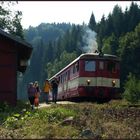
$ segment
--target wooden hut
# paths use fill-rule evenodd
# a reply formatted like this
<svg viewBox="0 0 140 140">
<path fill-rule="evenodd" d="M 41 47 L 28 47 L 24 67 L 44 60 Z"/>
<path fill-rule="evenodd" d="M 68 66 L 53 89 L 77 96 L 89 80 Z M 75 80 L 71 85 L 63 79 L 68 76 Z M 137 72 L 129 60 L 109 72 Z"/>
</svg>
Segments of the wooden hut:
<svg viewBox="0 0 140 140">
<path fill-rule="evenodd" d="M 28 43 L 22 40 L 21 39 L 21 38 L 16 37 L 9 34 L 0 29 L 0 102 L 6 102 L 11 105 L 16 105 L 17 101 L 17 73 L 18 71 L 24 73 L 28 65 L 28 61 L 31 55 L 32 51 L 32 46 Z"/>
</svg>

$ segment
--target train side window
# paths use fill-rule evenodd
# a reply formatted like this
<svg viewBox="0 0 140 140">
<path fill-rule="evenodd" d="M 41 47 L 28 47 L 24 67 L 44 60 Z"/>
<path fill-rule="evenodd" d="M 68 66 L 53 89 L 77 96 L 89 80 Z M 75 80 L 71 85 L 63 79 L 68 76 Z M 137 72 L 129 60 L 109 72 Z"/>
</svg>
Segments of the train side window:
<svg viewBox="0 0 140 140">
<path fill-rule="evenodd" d="M 73 75 L 75 72 L 75 65 L 73 65 Z"/>
<path fill-rule="evenodd" d="M 99 69 L 102 70 L 104 69 L 104 62 L 103 61 L 99 61 Z"/>
<path fill-rule="evenodd" d="M 67 79 L 67 71 L 65 74 L 65 82 Z"/>
<path fill-rule="evenodd" d="M 68 80 L 70 77 L 70 70 L 68 70 Z"/>
<path fill-rule="evenodd" d="M 62 84 L 63 82 L 63 73 L 62 75 Z"/>
<path fill-rule="evenodd" d="M 73 73 L 77 72 L 76 71 L 76 65 L 74 65 L 73 68 L 74 68 Z"/>
<path fill-rule="evenodd" d="M 64 74 L 62 74 L 62 84 L 64 81 Z"/>
<path fill-rule="evenodd" d="M 66 70 L 66 82 L 68 78 L 68 72 Z"/>
<path fill-rule="evenodd" d="M 65 82 L 65 72 L 63 75 L 63 82 Z"/>
<path fill-rule="evenodd" d="M 70 75 L 74 74 L 73 73 L 73 65 L 70 70 Z"/>
<path fill-rule="evenodd" d="M 61 76 L 61 84 L 62 82 L 62 74 Z"/>
<path fill-rule="evenodd" d="M 85 71 L 95 71 L 96 70 L 96 66 L 95 63 L 96 65 L 95 61 L 85 61 Z"/>
<path fill-rule="evenodd" d="M 59 75 L 58 80 L 60 83 L 60 77 Z"/>
<path fill-rule="evenodd" d="M 78 61 L 75 65 L 76 68 L 76 72 L 80 71 L 79 70 L 79 63 Z"/>
</svg>

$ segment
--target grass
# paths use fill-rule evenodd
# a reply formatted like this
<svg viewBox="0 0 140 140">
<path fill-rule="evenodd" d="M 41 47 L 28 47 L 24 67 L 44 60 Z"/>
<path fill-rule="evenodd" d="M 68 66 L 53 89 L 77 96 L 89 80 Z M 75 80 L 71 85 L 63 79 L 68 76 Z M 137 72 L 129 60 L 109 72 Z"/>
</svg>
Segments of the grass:
<svg viewBox="0 0 140 140">
<path fill-rule="evenodd" d="M 32 111 L 29 106 L 29 104 L 20 103 L 17 108 L 11 108 L 7 107 L 3 109 L 0 113 L 0 138 L 4 139 L 8 138 L 21 139 L 40 139 L 44 138 L 51 139 L 84 139 L 94 138 L 111 139 L 115 139 L 119 138 L 126 139 L 136 139 L 140 138 L 140 119 L 139 121 L 140 114 L 140 110 L 139 106 L 135 107 L 130 107 L 130 103 L 123 100 L 113 100 L 108 103 L 101 104 L 86 102 L 75 104 L 54 104 L 49 107 L 38 109 Z M 66 123 L 67 118 L 72 118 Z"/>
</svg>

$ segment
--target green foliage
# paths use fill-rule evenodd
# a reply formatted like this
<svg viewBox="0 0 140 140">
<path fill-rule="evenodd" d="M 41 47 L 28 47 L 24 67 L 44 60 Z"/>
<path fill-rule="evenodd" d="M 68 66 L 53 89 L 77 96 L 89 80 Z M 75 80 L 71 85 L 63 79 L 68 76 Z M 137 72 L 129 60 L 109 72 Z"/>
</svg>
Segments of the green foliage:
<svg viewBox="0 0 140 140">
<path fill-rule="evenodd" d="M 0 112 L 4 112 L 8 110 L 9 106 L 7 103 L 8 102 L 3 102 L 5 103 L 1 103 L 0 106 Z"/>
<path fill-rule="evenodd" d="M 127 31 L 129 32 L 133 30 L 137 25 L 140 21 L 140 9 L 138 5 L 136 3 L 132 2 L 129 9 L 128 14 L 129 21 L 128 22 L 128 30 Z"/>
<path fill-rule="evenodd" d="M 130 73 L 128 76 L 128 79 L 126 83 L 125 84 L 125 85 L 124 89 L 125 87 L 124 98 L 132 103 L 136 103 L 140 101 L 140 80 L 136 78 L 133 74 Z"/>
<path fill-rule="evenodd" d="M 45 67 L 45 71 L 47 72 L 48 77 L 50 77 L 55 74 L 60 70 L 63 68 L 77 57 L 77 55 L 81 53 L 79 47 L 83 46 L 82 45 L 82 36 L 83 32 L 82 31 L 82 27 L 78 25 L 79 26 L 73 25 L 72 24 L 72 28 L 69 29 L 64 35 L 64 36 L 59 38 L 56 42 L 49 44 L 49 48 L 52 48 L 51 53 L 52 58 L 49 58 L 47 54 L 49 53 L 47 51 L 45 56 L 47 59 L 48 57 L 50 61 L 46 61 Z M 51 64 L 50 62 L 51 60 Z"/>
<path fill-rule="evenodd" d="M 22 12 L 21 11 L 17 11 L 16 10 L 15 15 L 12 20 L 12 24 L 9 25 L 9 33 L 13 34 L 13 35 L 21 37 L 23 39 L 24 39 L 23 30 L 21 23 L 22 16 Z"/>
<path fill-rule="evenodd" d="M 54 63 L 50 64 L 52 63 L 48 63 L 47 66 L 46 70 L 47 69 L 48 76 L 49 78 L 55 74 L 60 70 L 70 63 L 71 62 L 76 58 L 76 53 L 75 52 L 71 53 L 67 53 L 65 50 L 60 56 L 60 60 L 58 61 L 59 60 L 55 59 Z"/>
<path fill-rule="evenodd" d="M 24 137 L 25 136 L 31 137 L 34 133 L 35 138 L 37 135 L 41 136 L 41 134 L 46 135 L 46 130 L 47 128 L 48 134 L 50 128 L 49 127 L 50 125 L 54 126 L 53 125 L 61 123 L 65 118 L 71 116 L 75 117 L 76 116 L 76 112 L 72 110 L 67 109 L 63 107 L 54 106 L 47 109 L 45 108 L 38 110 L 38 109 L 33 111 L 25 109 L 22 111 L 18 113 L 14 113 L 14 112 L 8 116 L 7 117 L 3 124 L 3 126 L 7 129 L 13 129 L 17 130 L 18 129 L 22 129 L 24 133 Z M 55 131 L 51 129 L 53 128 L 50 129 L 53 131 Z M 61 134 L 63 135 L 62 131 Z M 59 132 L 54 132 L 57 133 Z"/>
<path fill-rule="evenodd" d="M 77 55 L 81 54 L 81 50 L 79 49 L 82 45 L 82 34 L 83 34 L 82 30 L 82 26 L 78 25 L 72 25 L 63 23 L 61 24 L 47 24 L 43 23 L 36 27 L 29 27 L 29 29 L 25 30 L 25 37 L 33 46 L 34 47 L 33 52 L 31 58 L 30 65 L 27 70 L 20 85 L 20 87 L 18 91 L 22 95 L 27 97 L 27 86 L 28 82 L 37 80 L 38 81 L 39 81 L 41 88 L 43 84 L 45 79 L 52 76 L 53 75 L 63 68 L 73 60 L 77 57 Z"/>
<path fill-rule="evenodd" d="M 116 55 L 116 51 L 118 46 L 118 40 L 116 36 L 115 37 L 114 33 L 111 33 L 113 34 L 106 39 L 106 37 L 103 41 L 104 46 L 103 46 L 102 50 L 104 54 L 105 53 Z"/>
<path fill-rule="evenodd" d="M 88 27 L 93 30 L 96 31 L 96 23 L 95 18 L 93 13 L 92 12 L 89 22 Z"/>
<path fill-rule="evenodd" d="M 108 17 L 106 19 L 103 14 L 100 22 L 96 24 L 97 34 L 97 38 L 99 48 L 102 48 L 104 45 L 103 41 L 105 40 L 103 39 L 110 37 L 112 33 L 118 38 L 122 35 L 123 35 L 128 32 L 133 31 L 136 26 L 137 26 L 140 21 L 140 9 L 137 4 L 137 3 L 132 2 L 130 7 L 129 8 L 128 10 L 127 8 L 123 14 L 121 7 L 117 5 L 114 6 L 112 13 L 109 13 Z M 116 50 L 118 48 L 115 48 L 115 52 Z"/>
<path fill-rule="evenodd" d="M 111 102 L 102 104 L 98 104 L 94 103 L 84 102 L 73 104 L 53 104 L 49 107 L 43 107 L 39 109 L 29 110 L 29 107 L 25 104 L 21 103 L 18 107 L 14 108 L 10 111 L 11 113 L 7 112 L 7 116 L 5 115 L 5 119 L 4 123 L 0 122 L 3 125 L 0 125 L 0 138 L 3 139 L 7 138 L 12 139 L 70 139 L 88 139 L 90 135 L 83 133 L 87 129 L 94 134 L 90 137 L 91 139 L 100 138 L 110 139 L 119 138 L 126 139 L 139 138 L 139 124 L 140 126 L 138 111 L 139 113 L 139 108 L 129 108 L 129 103 L 125 100 L 112 100 Z M 73 118 L 69 121 L 65 121 L 69 118 Z M 3 111 L 0 114 L 6 114 Z"/>
<path fill-rule="evenodd" d="M 9 32 L 9 33 L 22 38 L 23 39 L 24 39 L 22 26 L 21 23 L 22 12 L 20 11 L 15 11 L 12 9 L 12 5 L 13 7 L 16 3 L 17 5 L 17 2 L 12 2 L 4 1 L 6 2 L 2 1 L 4 2 L 0 2 L 0 28 L 8 32 Z"/>
<path fill-rule="evenodd" d="M 12 115 L 8 116 L 4 123 L 5 127 L 8 128 L 15 128 L 15 129 L 23 127 L 25 121 L 31 117 L 31 112 L 29 111 L 24 110 L 26 111 L 19 113 L 14 113 L 16 114 L 13 113 Z"/>
<path fill-rule="evenodd" d="M 129 72 L 133 73 L 136 77 L 140 79 L 140 52 L 139 54 L 140 50 L 140 24 L 138 24 L 138 25 L 133 32 L 130 32 L 125 35 L 125 36 L 120 37 L 119 41 L 119 45 L 118 54 L 120 55 L 121 61 L 121 83 L 124 83 L 126 79 L 128 74 L 129 74 Z"/>
<path fill-rule="evenodd" d="M 55 41 L 59 36 L 63 36 L 64 34 L 71 26 L 72 25 L 64 23 L 58 24 L 52 24 L 46 23 L 42 23 L 36 27 L 34 27 L 30 26 L 29 28 L 24 30 L 25 39 L 32 44 L 33 44 L 33 47 L 35 47 L 38 45 L 33 42 L 37 42 L 38 38 L 39 38 L 42 37 L 40 38 L 44 41 L 43 42 L 45 45 L 48 44 L 49 41 Z"/>
<path fill-rule="evenodd" d="M 59 122 L 66 118 L 67 117 L 71 116 L 75 116 L 76 114 L 74 111 L 66 109 L 62 107 L 57 107 L 59 108 L 52 108 L 54 109 L 50 108 L 52 109 L 46 111 L 48 120 L 50 122 L 54 122 L 52 123 L 56 122 Z"/>
<path fill-rule="evenodd" d="M 0 124 L 2 124 L 7 128 L 17 128 L 21 127 L 21 123 L 23 123 L 18 120 L 23 120 L 29 116 L 30 112 L 29 114 L 30 107 L 29 109 L 29 105 L 24 102 L 22 102 L 18 101 L 17 104 L 17 106 L 13 108 L 14 107 L 10 106 L 6 103 L 1 104 L 0 109 L 1 107 L 0 116 Z"/>
<path fill-rule="evenodd" d="M 28 30 L 24 30 L 26 40 L 30 42 L 34 47 L 33 54 L 31 58 L 31 63 L 26 72 L 21 84 L 23 86 L 20 88 L 20 94 L 26 95 L 26 89 L 28 82 L 36 80 L 42 85 L 45 79 L 53 75 L 63 68 L 70 62 L 75 58 L 81 54 L 81 49 L 84 45 L 83 38 L 84 33 L 83 26 L 66 24 L 67 23 L 57 24 L 41 23 L 39 26 L 35 27 L 30 26 Z M 139 77 L 140 73 L 140 59 L 139 55 L 140 49 L 139 43 L 140 44 L 139 34 L 140 30 L 140 26 L 135 27 L 140 21 L 140 9 L 136 3 L 132 2 L 131 6 L 123 12 L 120 6 L 116 5 L 113 9 L 112 13 L 111 13 L 106 17 L 103 15 L 100 22 L 98 23 L 95 22 L 95 18 L 93 12 L 90 18 L 88 26 L 92 29 L 94 29 L 97 33 L 98 50 L 102 49 L 104 53 L 114 54 L 120 56 L 121 60 L 121 79 L 120 84 L 121 82 L 121 88 L 124 83 L 129 72 L 133 73 Z M 86 26 L 88 25 L 83 25 Z"/>
<path fill-rule="evenodd" d="M 112 37 L 108 37 L 108 38 L 103 40 L 104 47 L 103 45 L 102 49 L 103 53 L 109 54 L 113 53 L 112 52 L 110 44 L 110 38 Z"/>
<path fill-rule="evenodd" d="M 57 57 L 56 64 L 59 59 L 60 56 L 64 49 L 64 45 L 63 41 L 61 37 L 63 36 L 67 29 L 71 28 L 71 25 L 69 24 L 64 23 L 60 24 L 55 24 L 43 23 L 36 27 L 31 27 L 30 25 L 29 29 L 24 30 L 25 39 L 32 44 L 34 48 L 32 54 L 30 61 L 30 66 L 28 66 L 28 67 L 19 86 L 20 86 L 18 89 L 18 93 L 20 93 L 19 99 L 23 99 L 27 100 L 27 86 L 29 82 L 34 81 L 39 81 L 39 85 L 42 87 L 43 84 L 45 79 L 48 77 L 48 72 L 47 65 L 54 63 L 54 59 L 56 59 Z M 50 73 L 54 72 L 52 71 L 54 70 L 49 70 Z M 57 71 L 59 68 L 56 69 L 56 70 Z"/>
<path fill-rule="evenodd" d="M 104 37 L 106 36 L 106 22 L 104 14 L 101 19 L 100 23 L 97 24 L 97 34 L 98 32 L 97 36 L 97 40 L 99 49 L 101 49 L 103 44 L 102 42 Z"/>
<path fill-rule="evenodd" d="M 120 8 L 117 4 L 116 6 L 114 6 L 112 14 L 113 28 L 113 30 L 116 36 L 119 37 L 121 34 L 123 30 L 122 25 L 124 24 L 123 21 L 123 15 L 121 7 Z"/>
</svg>

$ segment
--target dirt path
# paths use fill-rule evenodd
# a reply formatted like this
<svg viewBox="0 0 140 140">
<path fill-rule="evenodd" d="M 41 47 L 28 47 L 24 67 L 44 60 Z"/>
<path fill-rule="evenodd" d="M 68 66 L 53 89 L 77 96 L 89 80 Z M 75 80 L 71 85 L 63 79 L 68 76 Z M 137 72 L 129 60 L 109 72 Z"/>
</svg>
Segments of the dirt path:
<svg viewBox="0 0 140 140">
<path fill-rule="evenodd" d="M 44 103 L 40 103 L 38 108 L 47 107 L 48 107 L 54 104 L 55 103 L 51 102 L 48 104 Z M 68 101 L 61 101 L 57 102 L 57 104 L 76 104 L 76 103 Z"/>
</svg>

